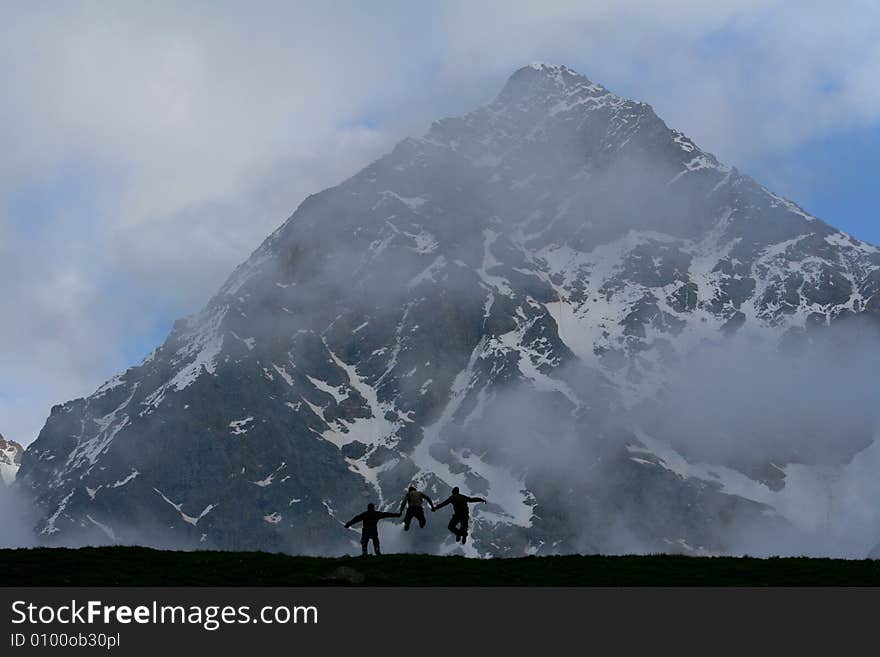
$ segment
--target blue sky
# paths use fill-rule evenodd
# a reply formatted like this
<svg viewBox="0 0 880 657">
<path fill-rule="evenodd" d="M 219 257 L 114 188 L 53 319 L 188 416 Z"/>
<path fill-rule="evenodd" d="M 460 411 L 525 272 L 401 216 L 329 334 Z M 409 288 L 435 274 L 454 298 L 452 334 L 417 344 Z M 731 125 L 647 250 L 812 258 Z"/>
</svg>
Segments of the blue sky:
<svg viewBox="0 0 880 657">
<path fill-rule="evenodd" d="M 35 438 L 52 404 L 88 394 L 119 370 L 140 360 L 162 341 L 176 318 L 197 311 L 228 275 L 309 194 L 341 181 L 392 147 L 402 137 L 423 132 L 434 118 L 460 114 L 492 99 L 513 70 L 536 59 L 566 64 L 618 93 L 651 103 L 664 120 L 728 163 L 856 237 L 879 243 L 877 167 L 880 162 L 880 9 L 869 1 L 787 3 L 779 0 L 653 0 L 522 2 L 377 3 L 289 3 L 266 0 L 256 5 L 204 2 L 3 4 L 0 8 L 0 68 L 5 94 L 0 110 L 0 293 L 10 309 L 0 327 L 0 433 L 27 443 Z"/>
<path fill-rule="evenodd" d="M 852 130 L 843 130 L 806 143 L 777 157 L 768 157 L 766 162 L 756 162 L 748 173 L 759 180 L 775 179 L 774 191 L 793 199 L 812 214 L 860 239 L 880 245 L 880 185 L 877 180 L 880 169 L 880 126 L 874 125 Z"/>
</svg>

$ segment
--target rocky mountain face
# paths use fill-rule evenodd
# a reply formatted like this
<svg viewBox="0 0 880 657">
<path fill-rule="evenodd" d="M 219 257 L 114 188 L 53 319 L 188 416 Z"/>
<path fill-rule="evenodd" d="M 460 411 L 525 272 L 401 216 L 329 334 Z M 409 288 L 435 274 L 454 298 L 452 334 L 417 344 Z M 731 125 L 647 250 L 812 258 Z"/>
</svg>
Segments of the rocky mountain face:
<svg viewBox="0 0 880 657">
<path fill-rule="evenodd" d="M 1 433 L 0 436 L 0 482 L 6 485 L 12 485 L 20 466 L 22 455 L 24 451 L 21 445 L 14 441 L 6 441 Z"/>
<path fill-rule="evenodd" d="M 199 314 L 176 323 L 167 341 L 141 364 L 112 379 L 89 397 L 57 406 L 23 460 L 18 485 L 32 493 L 42 518 L 35 532 L 51 543 L 119 542 L 316 553 L 350 552 L 355 535 L 341 525 L 369 502 L 395 504 L 411 481 L 441 500 L 455 484 L 491 502 L 474 510 L 471 542 L 463 549 L 445 534 L 446 517 L 429 516 L 429 528 L 404 536 L 390 522 L 382 531 L 399 549 L 503 555 L 642 550 L 700 553 L 736 550 L 742 529 L 782 531 L 791 521 L 776 501 L 785 489 L 791 468 L 820 458 L 779 437 L 803 429 L 796 424 L 725 435 L 711 443 L 755 445 L 735 454 L 703 449 L 699 438 L 668 419 L 688 417 L 688 401 L 669 397 L 668 373 L 697 362 L 699 350 L 750 336 L 796 353 L 833 325 L 872 326 L 880 314 L 880 249 L 843 234 L 723 163 L 659 119 L 649 105 L 619 97 L 566 67 L 537 64 L 516 71 L 493 102 L 465 116 L 437 121 L 424 137 L 403 140 L 393 151 L 338 186 L 313 195 L 239 267 Z M 873 439 L 867 424 L 834 437 L 826 461 L 843 464 Z"/>
</svg>

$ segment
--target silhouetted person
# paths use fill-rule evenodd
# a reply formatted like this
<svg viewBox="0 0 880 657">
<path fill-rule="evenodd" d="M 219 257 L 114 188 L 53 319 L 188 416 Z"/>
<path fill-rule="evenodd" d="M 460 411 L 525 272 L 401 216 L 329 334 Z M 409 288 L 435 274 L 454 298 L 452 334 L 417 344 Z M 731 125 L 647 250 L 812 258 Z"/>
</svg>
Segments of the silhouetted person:
<svg viewBox="0 0 880 657">
<path fill-rule="evenodd" d="M 376 511 L 374 503 L 369 503 L 366 511 L 356 516 L 345 524 L 346 529 L 359 522 L 362 522 L 362 534 L 361 538 L 362 552 L 363 556 L 367 556 L 367 549 L 369 541 L 373 540 L 373 549 L 375 555 L 381 555 L 378 531 L 378 521 L 385 518 L 400 517 L 402 512 L 395 513 Z"/>
<path fill-rule="evenodd" d="M 458 487 L 453 487 L 451 496 L 433 508 L 436 511 L 449 504 L 453 506 L 453 515 L 448 525 L 448 530 L 456 536 L 456 542 L 466 543 L 469 526 L 469 503 L 484 503 L 488 502 L 484 498 L 476 497 L 471 497 L 461 494 Z"/>
<path fill-rule="evenodd" d="M 404 530 L 408 531 L 413 517 L 418 521 L 420 528 L 425 528 L 426 520 L 422 503 L 426 500 L 433 511 L 435 507 L 430 497 L 423 493 L 417 490 L 414 486 L 410 486 L 407 492 L 401 502 L 400 509 L 401 513 L 406 506 L 406 513 L 404 517 Z"/>
</svg>

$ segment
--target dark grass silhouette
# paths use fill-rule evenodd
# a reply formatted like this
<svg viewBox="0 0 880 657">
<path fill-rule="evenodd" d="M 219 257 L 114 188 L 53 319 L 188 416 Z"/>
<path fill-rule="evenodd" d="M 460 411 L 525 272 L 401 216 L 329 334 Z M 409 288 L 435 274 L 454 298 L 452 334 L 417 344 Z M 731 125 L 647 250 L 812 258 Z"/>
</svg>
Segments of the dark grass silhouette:
<svg viewBox="0 0 880 657">
<path fill-rule="evenodd" d="M 174 552 L 135 547 L 106 547 L 73 549 L 43 548 L 0 550 L 0 585 L 10 586 L 340 586 L 709 586 L 880 586 L 880 560 L 845 560 L 802 558 L 772 558 L 692 557 L 665 555 L 631 556 L 562 556 L 507 559 L 474 559 L 413 554 L 336 558 L 304 557 L 258 552 Z"/>
</svg>

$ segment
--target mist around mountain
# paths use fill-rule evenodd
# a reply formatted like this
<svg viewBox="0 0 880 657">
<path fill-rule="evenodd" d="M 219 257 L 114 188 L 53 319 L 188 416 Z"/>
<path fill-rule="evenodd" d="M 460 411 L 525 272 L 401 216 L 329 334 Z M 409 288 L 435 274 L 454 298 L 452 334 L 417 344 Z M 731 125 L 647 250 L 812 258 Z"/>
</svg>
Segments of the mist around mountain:
<svg viewBox="0 0 880 657">
<path fill-rule="evenodd" d="M 7 547 L 24 547 L 33 545 L 34 541 L 33 526 L 36 521 L 32 508 L 32 500 L 29 495 L 23 494 L 12 486 L 20 467 L 22 455 L 24 450 L 20 444 L 14 441 L 5 439 L 0 433 L 0 546 Z"/>
<path fill-rule="evenodd" d="M 241 265 L 198 315 L 177 322 L 167 340 L 147 360 L 108 381 L 91 396 L 55 406 L 41 434 L 25 453 L 15 489 L 35 500 L 35 538 L 45 544 L 132 543 L 163 547 L 275 550 L 303 554 L 339 554 L 353 549 L 357 537 L 341 524 L 368 504 L 395 506 L 410 482 L 442 500 L 453 485 L 491 501 L 472 516 L 472 540 L 463 548 L 448 536 L 445 516 L 429 515 L 426 530 L 382 529 L 385 550 L 504 556 L 567 553 L 795 554 L 865 556 L 880 539 L 877 385 L 880 304 L 880 250 L 836 229 L 700 149 L 686 135 L 667 126 L 647 104 L 624 99 L 564 66 L 537 64 L 516 70 L 495 100 L 465 116 L 437 121 L 426 135 L 408 140 L 342 184 L 311 196 Z"/>
</svg>

